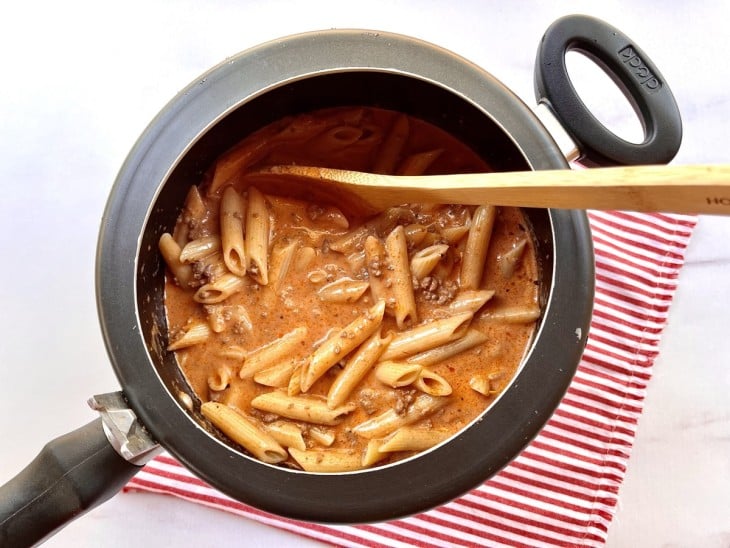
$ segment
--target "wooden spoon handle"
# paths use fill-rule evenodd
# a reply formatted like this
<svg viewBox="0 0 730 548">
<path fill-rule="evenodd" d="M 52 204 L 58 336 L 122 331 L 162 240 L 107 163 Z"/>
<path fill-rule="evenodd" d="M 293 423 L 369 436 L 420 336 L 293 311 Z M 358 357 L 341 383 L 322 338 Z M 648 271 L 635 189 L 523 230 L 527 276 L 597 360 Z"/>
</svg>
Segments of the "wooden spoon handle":
<svg viewBox="0 0 730 548">
<path fill-rule="evenodd" d="M 654 211 L 701 214 L 730 214 L 730 165 L 685 165 L 681 166 L 639 166 L 565 170 L 501 172 L 487 174 L 439 175 L 420 177 L 387 177 L 388 194 L 393 193 L 387 200 L 396 203 L 413 200 L 413 187 L 419 188 L 420 201 L 458 203 L 488 203 L 510 206 L 591 209 L 620 209 L 638 211 Z M 408 199 L 399 201 L 398 192 Z M 379 188 L 385 181 L 381 180 L 377 182 Z"/>
<path fill-rule="evenodd" d="M 489 204 L 507 206 L 585 209 L 623 210 L 723 215 L 730 214 L 730 165 L 635 166 L 600 168 L 414 176 L 394 176 L 307 166 L 289 165 L 268 167 L 267 174 L 286 175 L 307 179 L 307 185 L 302 187 L 311 192 L 318 188 L 342 203 L 347 197 L 351 206 L 370 214 L 403 203 Z"/>
</svg>

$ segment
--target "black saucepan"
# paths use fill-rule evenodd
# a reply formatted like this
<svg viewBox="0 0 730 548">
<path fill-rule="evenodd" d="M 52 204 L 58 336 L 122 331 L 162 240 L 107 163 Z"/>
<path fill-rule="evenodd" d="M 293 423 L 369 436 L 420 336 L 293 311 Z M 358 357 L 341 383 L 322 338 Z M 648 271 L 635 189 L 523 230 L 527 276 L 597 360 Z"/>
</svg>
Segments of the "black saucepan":
<svg viewBox="0 0 730 548">
<path fill-rule="evenodd" d="M 591 317 L 594 283 L 594 263 L 589 226 L 584 212 L 568 210 L 528 210 L 540 261 L 543 314 L 533 344 L 513 382 L 484 414 L 452 439 L 414 458 L 366 471 L 325 475 L 295 471 L 260 463 L 213 431 L 199 413 L 199 404 L 168 352 L 164 303 L 164 268 L 156 248 L 159 236 L 173 227 L 188 189 L 222 152 L 254 130 L 284 116 L 339 105 L 371 105 L 405 112 L 440 126 L 471 146 L 498 170 L 567 169 L 566 153 L 557 142 L 575 143 L 584 164 L 667 163 L 676 153 L 682 136 L 678 110 L 666 82 L 643 51 L 619 31 L 596 19 L 571 15 L 551 25 L 539 46 L 535 82 L 539 117 L 496 79 L 467 61 L 438 47 L 405 36 L 365 31 L 323 31 L 276 40 L 226 60 L 186 88 L 160 112 L 133 147 L 116 180 L 102 222 L 97 257 L 97 300 L 106 346 L 123 391 L 96 396 L 90 401 L 102 417 L 78 430 L 49 443 L 26 469 L 0 489 L 0 544 L 17 546 L 37 542 L 115 493 L 162 446 L 205 481 L 242 502 L 292 518 L 334 523 L 386 520 L 425 510 L 447 501 L 482 483 L 516 456 L 548 420 L 567 389 L 582 354 Z M 565 53 L 574 48 L 593 58 L 626 91 L 645 127 L 645 142 L 631 145 L 609 132 L 586 109 L 571 84 L 565 67 Z"/>
</svg>

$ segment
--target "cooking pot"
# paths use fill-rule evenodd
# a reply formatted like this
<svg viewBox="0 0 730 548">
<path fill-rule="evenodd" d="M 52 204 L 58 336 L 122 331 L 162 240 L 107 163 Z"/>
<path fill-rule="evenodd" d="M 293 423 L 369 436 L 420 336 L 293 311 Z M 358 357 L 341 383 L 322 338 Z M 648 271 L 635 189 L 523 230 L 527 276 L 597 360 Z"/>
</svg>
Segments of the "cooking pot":
<svg viewBox="0 0 730 548">
<path fill-rule="evenodd" d="M 584 164 L 666 163 L 676 154 L 682 136 L 677 106 L 663 77 L 643 51 L 617 29 L 587 16 L 568 16 L 552 24 L 538 48 L 535 83 L 538 105 L 535 113 L 490 74 L 450 52 L 412 38 L 387 33 L 350 30 L 314 32 L 276 40 L 225 60 L 178 94 L 149 125 L 128 156 L 113 187 L 102 222 L 97 255 L 97 302 L 105 343 L 123 391 L 95 396 L 89 402 L 102 416 L 78 430 L 50 442 L 26 469 L 0 489 L 0 544 L 13 546 L 37 542 L 117 492 L 138 469 L 164 447 L 191 471 L 226 494 L 261 509 L 292 518 L 334 523 L 351 523 L 392 519 L 438 506 L 478 485 L 512 460 L 545 424 L 565 393 L 582 355 L 591 317 L 594 283 L 594 264 L 589 224 L 583 211 L 530 209 L 525 211 L 534 235 L 539 259 L 542 314 L 531 346 L 511 384 L 485 412 L 452 439 L 415 457 L 365 471 L 331 474 L 308 473 L 260 463 L 216 432 L 199 413 L 199 404 L 167 349 L 163 264 L 156 248 L 159 236 L 173 228 L 189 186 L 198 182 L 216 157 L 253 131 L 282 117 L 326 107 L 368 105 L 401 111 L 440 126 L 473 148 L 496 170 L 567 169 L 569 159 L 581 159 Z M 580 50 L 605 69 L 630 98 L 645 128 L 645 140 L 638 144 L 627 143 L 604 128 L 581 102 L 567 75 L 564 55 L 570 50 Z"/>
</svg>

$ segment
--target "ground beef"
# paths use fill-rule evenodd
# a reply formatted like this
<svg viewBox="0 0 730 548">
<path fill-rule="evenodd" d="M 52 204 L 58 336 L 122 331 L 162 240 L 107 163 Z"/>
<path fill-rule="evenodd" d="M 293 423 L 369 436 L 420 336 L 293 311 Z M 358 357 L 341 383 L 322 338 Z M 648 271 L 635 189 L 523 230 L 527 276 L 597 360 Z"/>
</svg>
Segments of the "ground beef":
<svg viewBox="0 0 730 548">
<path fill-rule="evenodd" d="M 377 395 L 375 391 L 371 389 L 363 389 L 360 393 L 358 399 L 359 404 L 365 412 L 369 415 L 373 414 L 377 410 L 377 406 L 376 399 Z"/>
<path fill-rule="evenodd" d="M 394 409 L 398 415 L 404 415 L 407 411 L 410 406 L 415 399 L 417 391 L 414 389 L 407 388 L 403 389 L 398 389 L 396 392 L 396 401 Z"/>
</svg>

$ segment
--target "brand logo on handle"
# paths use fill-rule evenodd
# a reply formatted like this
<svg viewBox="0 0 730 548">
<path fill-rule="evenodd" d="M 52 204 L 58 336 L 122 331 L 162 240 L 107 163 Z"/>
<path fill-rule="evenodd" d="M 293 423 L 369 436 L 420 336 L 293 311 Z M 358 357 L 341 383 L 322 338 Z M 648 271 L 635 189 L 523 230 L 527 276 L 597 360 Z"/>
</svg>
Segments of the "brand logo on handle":
<svg viewBox="0 0 730 548">
<path fill-rule="evenodd" d="M 634 76 L 642 87 L 650 93 L 654 93 L 660 90 L 663 84 L 660 81 L 650 70 L 636 52 L 632 46 L 627 46 L 617 53 L 622 62 L 628 66 L 630 71 Z"/>
<path fill-rule="evenodd" d="M 730 198 L 724 197 L 707 197 L 706 200 L 709 205 L 717 205 L 730 206 Z"/>
</svg>

